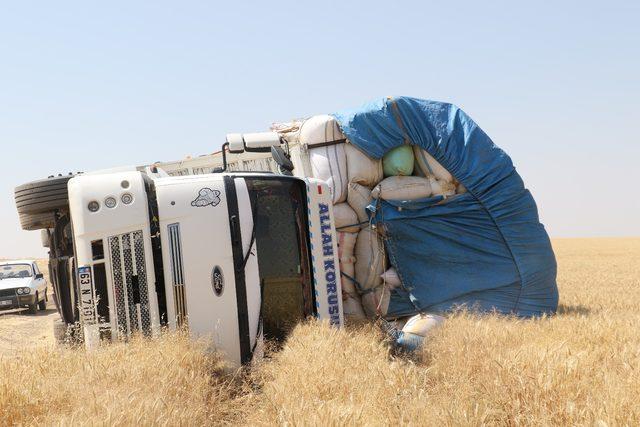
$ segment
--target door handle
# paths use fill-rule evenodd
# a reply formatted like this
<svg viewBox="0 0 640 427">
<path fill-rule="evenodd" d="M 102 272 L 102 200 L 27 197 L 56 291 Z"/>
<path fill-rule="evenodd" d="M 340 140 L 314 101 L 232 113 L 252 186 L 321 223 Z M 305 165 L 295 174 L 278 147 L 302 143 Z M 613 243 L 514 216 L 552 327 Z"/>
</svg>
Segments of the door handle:
<svg viewBox="0 0 640 427">
<path fill-rule="evenodd" d="M 239 225 L 238 216 L 234 214 L 231 218 L 230 222 L 231 226 L 231 237 L 232 243 L 234 246 L 238 244 L 239 244 Z"/>
</svg>

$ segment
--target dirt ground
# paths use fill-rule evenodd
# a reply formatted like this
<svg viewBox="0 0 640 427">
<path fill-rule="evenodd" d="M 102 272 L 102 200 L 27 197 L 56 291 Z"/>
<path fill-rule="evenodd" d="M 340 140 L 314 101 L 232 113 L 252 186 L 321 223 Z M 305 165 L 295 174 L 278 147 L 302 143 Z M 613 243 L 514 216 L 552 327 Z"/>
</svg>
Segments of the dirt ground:
<svg viewBox="0 0 640 427">
<path fill-rule="evenodd" d="M 53 299 L 51 292 L 51 285 L 49 285 L 49 293 L 46 311 L 38 310 L 37 314 L 33 315 L 28 314 L 26 309 L 10 310 L 0 311 L 0 357 L 15 355 L 22 351 L 41 347 L 52 346 L 55 344 L 53 336 L 53 321 L 59 318 Z M 46 280 L 51 283 L 48 276 L 47 260 L 38 260 L 39 269 L 44 273 Z"/>
<path fill-rule="evenodd" d="M 52 321 L 60 318 L 50 297 L 46 310 L 38 312 L 34 315 L 27 314 L 27 309 L 0 311 L 0 357 L 5 356 L 10 356 L 22 351 L 39 347 L 54 345 Z"/>
</svg>

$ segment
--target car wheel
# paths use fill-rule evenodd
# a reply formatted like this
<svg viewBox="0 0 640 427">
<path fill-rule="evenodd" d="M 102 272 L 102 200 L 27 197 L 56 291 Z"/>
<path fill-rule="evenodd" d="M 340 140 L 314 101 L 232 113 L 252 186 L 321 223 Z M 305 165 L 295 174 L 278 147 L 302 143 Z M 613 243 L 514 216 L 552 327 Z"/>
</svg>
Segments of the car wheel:
<svg viewBox="0 0 640 427">
<path fill-rule="evenodd" d="M 36 302 L 35 300 L 34 304 L 29 304 L 28 307 L 28 313 L 31 314 L 36 314 L 38 309 L 38 294 L 36 291 Z"/>
<path fill-rule="evenodd" d="M 20 217 L 23 229 L 30 230 L 45 228 L 50 228 L 53 226 L 51 220 L 55 212 L 62 209 L 68 209 L 68 194 L 67 183 L 75 174 L 70 174 L 65 176 L 59 175 L 56 177 L 52 176 L 46 179 L 38 180 L 16 187 L 14 192 L 16 207 Z"/>
<path fill-rule="evenodd" d="M 46 310 L 47 306 L 46 291 L 45 289 L 45 296 L 42 300 L 38 302 L 38 308 L 43 311 Z"/>
</svg>

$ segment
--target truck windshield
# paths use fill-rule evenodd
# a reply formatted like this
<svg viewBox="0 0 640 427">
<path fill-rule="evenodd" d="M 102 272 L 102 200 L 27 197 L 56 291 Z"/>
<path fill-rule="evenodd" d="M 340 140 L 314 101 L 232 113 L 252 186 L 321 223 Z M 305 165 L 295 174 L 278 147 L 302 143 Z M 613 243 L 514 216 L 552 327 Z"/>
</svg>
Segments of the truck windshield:
<svg viewBox="0 0 640 427">
<path fill-rule="evenodd" d="M 314 304 L 311 283 L 311 276 L 307 233 L 306 194 L 304 183 L 297 180 L 273 176 L 275 177 L 245 177 L 250 196 L 255 226 L 255 233 L 262 292 L 262 316 L 265 337 L 278 340 L 284 337 L 295 324 L 313 314 Z"/>
<path fill-rule="evenodd" d="M 31 266 L 27 264 L 9 264 L 0 266 L 0 280 L 14 278 L 22 278 L 31 277 L 32 273 Z"/>
</svg>

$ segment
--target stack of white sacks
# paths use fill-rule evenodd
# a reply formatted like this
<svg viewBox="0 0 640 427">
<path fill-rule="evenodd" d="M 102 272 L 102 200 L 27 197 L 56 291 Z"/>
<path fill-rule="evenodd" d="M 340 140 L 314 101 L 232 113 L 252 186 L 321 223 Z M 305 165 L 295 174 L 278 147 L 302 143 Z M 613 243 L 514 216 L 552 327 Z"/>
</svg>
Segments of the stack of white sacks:
<svg viewBox="0 0 640 427">
<path fill-rule="evenodd" d="M 376 228 L 371 226 L 366 209 L 373 199 L 400 200 L 411 200 L 438 195 L 449 196 L 467 191 L 446 169 L 424 150 L 417 146 L 412 146 L 413 155 L 395 156 L 385 155 L 384 159 L 373 159 L 347 141 L 334 118 L 326 115 L 312 117 L 301 124 L 298 136 L 300 143 L 308 145 L 312 175 L 327 182 L 333 194 L 333 209 L 338 238 L 344 313 L 348 320 L 352 320 L 385 316 L 389 304 L 390 290 L 402 284 L 394 266 L 388 262 L 383 241 Z M 341 140 L 346 141 L 313 148 L 314 145 Z M 402 165 L 393 164 L 399 158 L 403 158 Z M 411 151 L 407 145 L 400 150 Z"/>
</svg>

